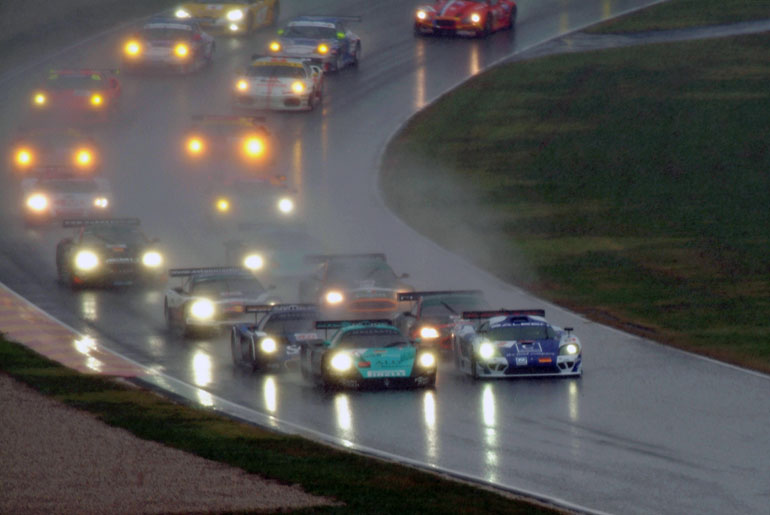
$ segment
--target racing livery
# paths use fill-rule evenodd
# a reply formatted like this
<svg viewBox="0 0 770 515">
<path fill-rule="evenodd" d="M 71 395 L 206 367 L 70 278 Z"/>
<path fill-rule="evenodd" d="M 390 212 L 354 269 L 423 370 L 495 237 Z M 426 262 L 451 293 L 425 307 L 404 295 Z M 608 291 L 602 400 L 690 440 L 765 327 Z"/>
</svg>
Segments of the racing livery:
<svg viewBox="0 0 770 515">
<path fill-rule="evenodd" d="M 487 310 L 489 306 L 480 290 L 447 290 L 445 291 L 421 291 L 398 293 L 399 302 L 409 301 L 414 303 L 409 311 L 401 313 L 396 319 L 396 324 L 412 341 L 419 340 L 424 344 L 434 345 L 442 350 L 451 350 L 451 334 L 456 322 L 461 316 L 464 311 Z"/>
<path fill-rule="evenodd" d="M 408 341 L 400 331 L 387 320 L 316 321 L 316 329 L 326 331 L 325 340 L 302 342 L 300 365 L 302 376 L 324 386 L 335 385 L 353 387 L 368 385 L 380 385 L 385 387 L 412 386 L 432 387 L 435 383 L 437 367 L 436 355 L 430 350 L 422 348 Z M 329 331 L 333 331 L 332 336 L 328 337 Z"/>
<path fill-rule="evenodd" d="M 75 171 L 88 173 L 99 170 L 100 161 L 95 140 L 84 132 L 75 128 L 39 127 L 33 129 L 21 130 L 12 143 L 11 167 L 14 171 L 25 174 L 40 168 L 55 166 L 70 167 Z"/>
<path fill-rule="evenodd" d="M 86 121 L 106 121 L 117 109 L 122 87 L 116 76 L 118 70 L 72 69 L 51 70 L 44 85 L 34 91 L 31 100 L 33 112 L 41 116 L 57 116 L 64 117 L 69 120 Z"/>
<path fill-rule="evenodd" d="M 582 375 L 582 347 L 580 341 L 572 332 L 572 328 L 562 329 L 546 322 L 544 310 L 528 309 L 522 310 L 479 311 L 464 312 L 454 329 L 453 348 L 456 367 L 475 378 L 497 377 L 578 376 Z"/>
<path fill-rule="evenodd" d="M 215 187 L 211 196 L 211 204 L 213 212 L 219 220 L 228 220 L 243 223 L 247 222 L 264 224 L 269 223 L 280 224 L 292 221 L 296 218 L 296 191 L 286 183 L 286 178 L 282 176 L 276 176 L 267 178 L 255 177 L 242 177 L 224 180 L 222 184 Z"/>
<path fill-rule="evenodd" d="M 169 269 L 169 277 L 184 278 L 183 286 L 167 290 L 164 303 L 164 313 L 168 329 L 172 331 L 179 329 L 185 336 L 206 330 L 213 330 L 240 322 L 247 322 L 251 317 L 245 312 L 244 305 L 259 305 L 279 302 L 270 289 L 265 288 L 259 280 L 248 270 L 237 267 L 208 267 L 200 268 Z"/>
<path fill-rule="evenodd" d="M 439 0 L 432 4 L 419 7 L 416 11 L 415 16 L 414 30 L 416 35 L 431 34 L 466 35 L 484 37 L 495 31 L 514 28 L 517 14 L 517 4 L 512 0 Z"/>
<path fill-rule="evenodd" d="M 338 71 L 347 66 L 357 66 L 361 57 L 362 50 L 360 38 L 347 28 L 347 22 L 354 21 L 360 21 L 361 17 L 305 16 L 295 17 L 278 31 L 278 38 L 268 44 L 269 55 L 306 59 L 322 67 L 325 72 Z"/>
<path fill-rule="evenodd" d="M 325 313 L 370 314 L 376 313 L 383 316 L 390 316 L 399 309 L 398 293 L 412 290 L 412 287 L 401 282 L 408 274 L 397 276 L 387 262 L 384 254 L 372 253 L 368 254 L 344 254 L 312 255 L 305 258 L 310 262 L 318 263 L 315 273 L 301 282 L 299 296 L 304 302 L 317 302 Z"/>
<path fill-rule="evenodd" d="M 140 68 L 156 68 L 169 69 L 184 73 L 196 71 L 211 63 L 215 49 L 215 43 L 214 38 L 202 30 L 197 22 L 193 20 L 178 20 L 173 18 L 152 20 L 147 23 L 135 34 L 124 43 L 123 50 L 123 68 L 131 70 L 136 70 Z"/>
<path fill-rule="evenodd" d="M 312 64 L 305 60 L 287 58 L 254 56 L 252 62 L 237 76 L 234 87 L 234 102 L 236 107 L 257 110 L 312 110 L 323 101 L 323 72 L 320 67 Z"/>
<path fill-rule="evenodd" d="M 278 304 L 274 305 L 246 305 L 243 310 L 247 313 L 255 313 L 256 323 L 236 323 L 231 330 L 231 349 L 234 365 L 247 365 L 253 370 L 263 369 L 269 366 L 287 367 L 292 363 L 298 363 L 302 342 L 319 340 L 319 336 L 315 330 L 315 323 L 318 318 L 317 306 L 310 304 Z"/>
<path fill-rule="evenodd" d="M 105 177 L 85 175 L 74 172 L 70 167 L 58 167 L 52 166 L 39 168 L 21 180 L 22 203 L 25 221 L 30 224 L 38 224 L 56 219 L 77 217 L 81 218 L 94 217 L 102 217 L 109 212 L 111 195 L 108 181 Z"/>
<path fill-rule="evenodd" d="M 277 22 L 280 10 L 279 0 L 194 0 L 183 3 L 174 12 L 176 19 L 195 19 L 204 29 L 223 32 L 231 34 L 239 34 L 250 33 L 259 27 L 272 26 Z"/>
<path fill-rule="evenodd" d="M 155 283 L 164 279 L 165 275 L 162 268 L 164 257 L 158 248 L 158 239 L 150 239 L 139 230 L 140 221 L 135 218 L 114 218 L 110 219 L 69 219 L 61 221 L 64 228 L 75 228 L 75 236 L 60 240 L 56 248 L 56 263 L 59 280 L 73 288 L 91 285 L 115 285 L 130 284 L 138 282 Z"/>
<path fill-rule="evenodd" d="M 185 152 L 193 163 L 205 163 L 208 168 L 222 169 L 225 163 L 239 170 L 250 170 L 262 168 L 273 161 L 273 138 L 263 123 L 265 118 L 227 115 L 194 115 L 190 126 L 186 132 L 184 143 Z"/>
</svg>

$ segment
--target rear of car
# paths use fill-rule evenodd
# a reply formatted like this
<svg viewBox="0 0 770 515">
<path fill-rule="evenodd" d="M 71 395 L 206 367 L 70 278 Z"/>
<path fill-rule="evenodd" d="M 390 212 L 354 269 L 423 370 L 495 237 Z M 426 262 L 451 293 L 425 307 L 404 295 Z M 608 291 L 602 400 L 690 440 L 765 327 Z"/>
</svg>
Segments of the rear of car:
<svg viewBox="0 0 770 515">
<path fill-rule="evenodd" d="M 262 57 L 254 60 L 236 79 L 234 87 L 234 102 L 236 107 L 252 110 L 312 110 L 322 97 L 322 70 L 308 65 L 304 60 L 270 57 Z"/>
</svg>

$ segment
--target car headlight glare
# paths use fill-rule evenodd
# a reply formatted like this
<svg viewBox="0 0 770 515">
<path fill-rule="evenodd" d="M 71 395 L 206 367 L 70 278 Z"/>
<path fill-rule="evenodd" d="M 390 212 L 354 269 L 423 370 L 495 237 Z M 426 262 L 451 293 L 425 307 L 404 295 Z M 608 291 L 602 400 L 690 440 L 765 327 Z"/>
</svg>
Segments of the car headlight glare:
<svg viewBox="0 0 770 515">
<path fill-rule="evenodd" d="M 420 329 L 420 337 L 423 339 L 435 339 L 439 337 L 439 332 L 435 327 L 425 326 Z"/>
<path fill-rule="evenodd" d="M 199 154 L 203 151 L 204 145 L 202 139 L 195 137 L 193 137 L 188 139 L 187 145 L 187 149 L 190 154 Z"/>
<path fill-rule="evenodd" d="M 262 269 L 264 265 L 264 260 L 261 255 L 257 254 L 251 254 L 244 257 L 243 263 L 244 267 L 250 270 L 254 271 Z"/>
<path fill-rule="evenodd" d="M 38 93 L 34 95 L 33 100 L 34 104 L 38 106 L 42 106 L 46 104 L 47 100 L 47 96 L 43 93 Z"/>
<path fill-rule="evenodd" d="M 248 83 L 246 80 L 242 79 L 236 82 L 236 89 L 239 91 L 244 92 L 248 90 Z"/>
<path fill-rule="evenodd" d="M 425 20 L 427 17 L 427 12 L 423 10 L 418 10 L 416 14 L 416 17 L 420 20 Z"/>
<path fill-rule="evenodd" d="M 483 342 L 479 347 L 478 353 L 481 358 L 487 360 L 491 358 L 496 354 L 497 350 L 494 344 L 490 342 Z"/>
<path fill-rule="evenodd" d="M 328 304 L 337 304 L 341 303 L 344 299 L 343 294 L 338 291 L 330 291 L 326 293 L 325 299 Z"/>
<path fill-rule="evenodd" d="M 421 366 L 425 368 L 429 368 L 435 366 L 436 362 L 436 358 L 435 358 L 434 354 L 426 352 L 426 353 L 421 354 L 418 361 Z"/>
<path fill-rule="evenodd" d="M 298 81 L 297 81 L 293 83 L 292 83 L 291 87 L 292 91 L 296 94 L 300 94 L 304 92 L 305 88 L 305 86 L 302 82 Z"/>
<path fill-rule="evenodd" d="M 473 23 L 478 24 L 481 20 L 481 16 L 477 13 L 473 13 L 470 18 Z"/>
<path fill-rule="evenodd" d="M 93 155 L 91 151 L 86 149 L 81 149 L 76 151 L 75 155 L 74 160 L 77 165 L 81 167 L 87 167 L 92 164 L 93 159 Z"/>
<path fill-rule="evenodd" d="M 344 352 L 340 352 L 333 356 L 330 362 L 331 366 L 337 371 L 344 372 L 350 370 L 353 365 L 353 361 L 350 355 Z"/>
<path fill-rule="evenodd" d="M 227 213 L 230 209 L 230 203 L 228 199 L 223 197 L 216 199 L 215 205 L 216 209 L 216 210 L 222 213 Z"/>
<path fill-rule="evenodd" d="M 124 52 L 129 56 L 133 57 L 138 56 L 141 52 L 141 44 L 137 41 L 133 40 L 127 42 L 124 47 Z"/>
<path fill-rule="evenodd" d="M 244 150 L 247 155 L 251 157 L 257 157 L 263 154 L 265 149 L 265 145 L 261 138 L 255 137 L 250 137 L 245 141 L 244 146 Z"/>
<path fill-rule="evenodd" d="M 19 149 L 16 154 L 16 163 L 21 166 L 27 166 L 31 164 L 33 160 L 33 155 L 31 151 L 27 149 Z"/>
<path fill-rule="evenodd" d="M 232 22 L 240 21 L 244 18 L 244 14 L 242 10 L 238 9 L 234 9 L 229 11 L 226 15 L 227 19 Z"/>
<path fill-rule="evenodd" d="M 578 354 L 579 350 L 579 346 L 573 343 L 569 343 L 561 348 L 561 354 L 571 355 L 575 355 Z"/>
<path fill-rule="evenodd" d="M 189 49 L 187 45 L 183 43 L 178 43 L 174 48 L 174 52 L 177 57 L 181 58 L 185 58 L 187 57 L 189 53 Z"/>
<path fill-rule="evenodd" d="M 26 204 L 29 209 L 36 212 L 40 212 L 45 210 L 48 206 L 48 200 L 46 196 L 42 194 L 33 194 L 27 198 Z"/>
<path fill-rule="evenodd" d="M 269 45 L 269 49 L 273 52 L 279 52 L 281 49 L 282 48 L 280 43 L 277 41 L 272 41 Z"/>
<path fill-rule="evenodd" d="M 163 257 L 159 252 L 155 251 L 148 251 L 143 254 L 142 258 L 142 262 L 145 267 L 152 268 L 157 268 L 163 264 Z"/>
<path fill-rule="evenodd" d="M 103 97 L 99 94 L 93 94 L 90 99 L 90 102 L 92 106 L 98 107 L 102 105 L 103 103 Z"/>
<path fill-rule="evenodd" d="M 317 50 L 318 53 L 324 55 L 330 52 L 328 51 L 330 50 L 328 45 L 322 43 L 318 45 Z"/>
<path fill-rule="evenodd" d="M 183 8 L 180 8 L 175 11 L 175 16 L 178 18 L 183 19 L 190 18 L 191 14 Z"/>
<path fill-rule="evenodd" d="M 94 207 L 101 209 L 106 209 L 109 205 L 109 200 L 105 197 L 98 197 L 94 199 L 93 203 Z"/>
<path fill-rule="evenodd" d="M 98 267 L 99 263 L 99 259 L 97 255 L 93 251 L 87 250 L 81 250 L 76 254 L 74 264 L 77 269 L 83 271 L 89 271 L 93 270 Z"/>
<path fill-rule="evenodd" d="M 270 354 L 275 353 L 278 347 L 277 342 L 272 338 L 269 337 L 262 339 L 259 346 L 261 351 L 265 353 Z"/>
<path fill-rule="evenodd" d="M 278 203 L 277 207 L 280 212 L 285 214 L 289 214 L 293 212 L 294 208 L 294 201 L 290 198 L 281 198 Z"/>
<path fill-rule="evenodd" d="M 199 320 L 209 320 L 214 316 L 215 310 L 214 303 L 208 299 L 196 299 L 191 305 L 189 311 L 191 316 Z"/>
</svg>

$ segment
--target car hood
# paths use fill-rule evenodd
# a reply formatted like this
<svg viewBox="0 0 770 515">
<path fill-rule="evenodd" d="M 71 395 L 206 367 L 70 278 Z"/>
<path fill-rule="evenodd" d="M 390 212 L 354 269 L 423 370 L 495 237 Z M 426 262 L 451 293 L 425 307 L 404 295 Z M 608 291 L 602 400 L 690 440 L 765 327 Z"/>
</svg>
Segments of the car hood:
<svg viewBox="0 0 770 515">
<path fill-rule="evenodd" d="M 479 6 L 479 4 L 475 2 L 471 2 L 463 0 L 447 0 L 432 4 L 437 16 L 451 18 L 460 18 L 469 13 L 476 10 Z"/>
</svg>

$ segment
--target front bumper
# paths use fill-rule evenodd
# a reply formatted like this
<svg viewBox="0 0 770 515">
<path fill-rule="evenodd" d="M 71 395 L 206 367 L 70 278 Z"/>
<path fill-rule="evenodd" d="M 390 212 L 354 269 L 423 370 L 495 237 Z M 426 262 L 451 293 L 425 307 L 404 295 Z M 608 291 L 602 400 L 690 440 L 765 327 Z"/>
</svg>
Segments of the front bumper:
<svg viewBox="0 0 770 515">
<path fill-rule="evenodd" d="M 470 23 L 454 18 L 435 18 L 432 20 L 415 20 L 415 31 L 425 34 L 469 35 L 470 36 L 478 34 L 484 28 L 480 25 Z"/>
<path fill-rule="evenodd" d="M 298 111 L 311 110 L 310 98 L 310 94 L 298 95 L 270 94 L 270 95 L 251 94 L 249 95 L 236 95 L 234 101 L 236 107 L 258 110 L 277 110 Z"/>
<path fill-rule="evenodd" d="M 477 372 L 480 377 L 557 377 L 578 376 L 582 374 L 582 355 L 575 356 L 563 356 L 551 357 L 549 363 L 541 360 L 550 359 L 542 356 L 524 356 L 514 357 L 510 359 L 500 356 L 485 360 L 478 360 L 477 365 Z"/>
</svg>

